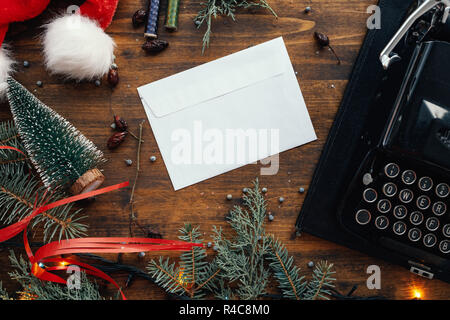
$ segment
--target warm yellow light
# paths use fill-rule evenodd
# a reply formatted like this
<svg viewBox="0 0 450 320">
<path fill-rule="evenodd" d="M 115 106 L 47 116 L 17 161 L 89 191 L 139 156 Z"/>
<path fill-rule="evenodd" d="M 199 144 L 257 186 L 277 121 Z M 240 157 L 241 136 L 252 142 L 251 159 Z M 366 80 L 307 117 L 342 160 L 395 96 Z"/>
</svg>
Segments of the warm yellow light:
<svg viewBox="0 0 450 320">
<path fill-rule="evenodd" d="M 64 266 L 68 264 L 66 261 L 63 261 L 59 263 L 61 264 L 59 265 Z"/>
<path fill-rule="evenodd" d="M 419 299 L 421 299 L 422 295 L 422 292 L 420 291 L 421 290 L 415 289 L 413 291 L 414 298 Z"/>
</svg>

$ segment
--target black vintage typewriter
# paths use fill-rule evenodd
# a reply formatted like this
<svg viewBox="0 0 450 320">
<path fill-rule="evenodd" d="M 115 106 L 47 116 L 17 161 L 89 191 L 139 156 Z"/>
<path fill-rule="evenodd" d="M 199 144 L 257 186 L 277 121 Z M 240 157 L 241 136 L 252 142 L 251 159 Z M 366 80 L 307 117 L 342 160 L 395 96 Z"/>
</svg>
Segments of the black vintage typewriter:
<svg viewBox="0 0 450 320">
<path fill-rule="evenodd" d="M 363 240 L 397 253 L 405 257 L 415 273 L 432 279 L 435 274 L 450 274 L 450 20 L 449 16 L 450 0 L 427 0 L 420 2 L 417 8 L 406 20 L 380 55 L 380 63 L 384 69 L 389 69 L 400 59 L 400 55 L 393 52 L 400 42 L 406 47 L 411 48 L 411 55 L 406 54 L 409 61 L 397 96 L 378 142 L 367 153 L 350 183 L 338 213 L 338 219 L 345 229 Z"/>
</svg>

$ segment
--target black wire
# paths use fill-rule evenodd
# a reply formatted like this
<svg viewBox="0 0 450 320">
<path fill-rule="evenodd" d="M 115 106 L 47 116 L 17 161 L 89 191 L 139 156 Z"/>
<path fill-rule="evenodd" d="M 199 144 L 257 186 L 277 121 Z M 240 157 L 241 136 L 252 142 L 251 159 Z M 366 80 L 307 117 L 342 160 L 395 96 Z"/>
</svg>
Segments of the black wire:
<svg viewBox="0 0 450 320">
<path fill-rule="evenodd" d="M 155 280 L 147 273 L 131 265 L 128 265 L 115 262 L 93 254 L 85 253 L 87 254 L 75 254 L 80 257 L 99 261 L 108 265 L 91 265 L 107 273 L 111 273 L 121 271 L 127 272 L 131 275 L 143 278 L 155 284 Z M 356 291 L 357 287 L 355 284 L 346 295 L 333 288 L 329 289 L 331 292 L 330 296 L 338 300 L 386 300 L 386 298 L 382 296 L 371 296 L 367 297 L 353 296 L 353 293 Z M 263 297 L 281 300 L 284 299 L 283 295 L 275 294 L 266 294 Z M 186 296 L 181 296 L 169 293 L 167 293 L 171 298 L 185 300 L 193 300 Z M 126 282 L 130 282 L 130 275 L 129 277 Z"/>
</svg>

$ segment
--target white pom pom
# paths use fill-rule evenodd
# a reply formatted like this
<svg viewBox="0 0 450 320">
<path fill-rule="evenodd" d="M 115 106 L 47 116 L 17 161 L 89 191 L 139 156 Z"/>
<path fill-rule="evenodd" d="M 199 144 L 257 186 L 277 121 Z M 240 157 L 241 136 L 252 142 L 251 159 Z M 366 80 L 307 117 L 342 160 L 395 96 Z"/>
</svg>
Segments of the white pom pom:
<svg viewBox="0 0 450 320">
<path fill-rule="evenodd" d="M 14 62 L 11 58 L 9 52 L 5 47 L 1 47 L 0 50 L 0 101 L 4 100 L 6 96 L 7 83 L 6 81 L 8 77 L 13 70 L 12 66 Z"/>
<path fill-rule="evenodd" d="M 78 81 L 85 80 L 90 80 L 101 77 L 108 72 L 109 68 L 113 61 L 114 41 L 98 25 L 95 21 L 78 14 L 73 14 L 57 18 L 45 26 L 45 32 L 42 39 L 44 48 L 45 62 L 47 67 L 51 73 L 60 74 L 69 79 L 73 79 Z"/>
</svg>

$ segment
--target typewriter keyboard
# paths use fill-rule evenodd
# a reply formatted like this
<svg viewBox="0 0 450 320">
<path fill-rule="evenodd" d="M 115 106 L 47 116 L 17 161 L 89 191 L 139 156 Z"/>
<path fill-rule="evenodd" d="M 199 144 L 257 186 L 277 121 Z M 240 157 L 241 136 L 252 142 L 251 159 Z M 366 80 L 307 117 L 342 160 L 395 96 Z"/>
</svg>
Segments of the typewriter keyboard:
<svg viewBox="0 0 450 320">
<path fill-rule="evenodd" d="M 450 192 L 449 182 L 443 174 L 431 174 L 422 169 L 401 165 L 402 162 L 388 161 L 378 163 L 373 174 L 366 173 L 363 179 L 361 199 L 354 213 L 354 220 L 361 229 L 371 235 L 387 237 L 403 243 L 438 255 L 446 258 L 450 258 L 450 210 L 449 206 Z"/>
</svg>

